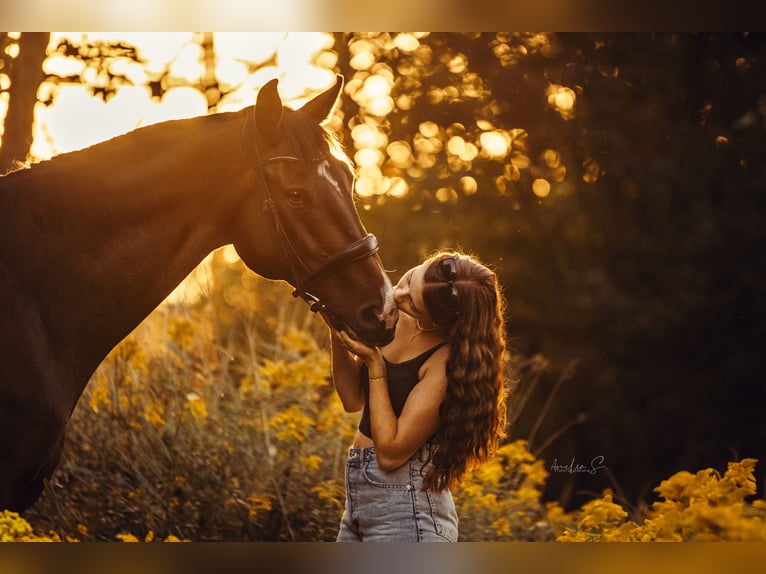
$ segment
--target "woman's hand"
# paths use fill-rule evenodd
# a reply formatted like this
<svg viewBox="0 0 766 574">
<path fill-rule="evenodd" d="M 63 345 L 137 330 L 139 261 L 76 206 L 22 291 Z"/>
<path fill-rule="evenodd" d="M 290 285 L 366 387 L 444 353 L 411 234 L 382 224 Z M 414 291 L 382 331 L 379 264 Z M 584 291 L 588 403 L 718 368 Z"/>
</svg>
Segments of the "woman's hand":
<svg viewBox="0 0 766 574">
<path fill-rule="evenodd" d="M 379 362 L 383 363 L 383 353 L 379 347 L 371 347 L 353 338 L 345 331 L 334 331 L 336 336 L 346 349 L 364 361 L 369 368 L 371 363 Z"/>
<path fill-rule="evenodd" d="M 378 347 L 371 347 L 353 338 L 344 331 L 332 331 L 343 346 L 343 347 L 361 359 L 367 367 L 367 371 L 370 377 L 385 377 L 386 373 L 386 363 L 383 357 L 383 351 Z"/>
</svg>

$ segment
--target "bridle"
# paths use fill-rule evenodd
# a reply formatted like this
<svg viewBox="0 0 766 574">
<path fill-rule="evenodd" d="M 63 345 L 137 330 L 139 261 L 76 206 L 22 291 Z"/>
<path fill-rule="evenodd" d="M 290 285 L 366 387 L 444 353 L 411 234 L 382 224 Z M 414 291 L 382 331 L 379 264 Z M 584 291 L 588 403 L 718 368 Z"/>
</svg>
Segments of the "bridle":
<svg viewBox="0 0 766 574">
<path fill-rule="evenodd" d="M 347 245 L 332 255 L 316 268 L 312 269 L 305 263 L 295 248 L 286 231 L 264 173 L 264 167 L 277 162 L 284 161 L 305 163 L 326 160 L 323 156 L 313 160 L 308 160 L 294 156 L 280 155 L 261 159 L 255 136 L 248 137 L 248 125 L 256 122 L 252 117 L 255 109 L 251 109 L 243 125 L 242 140 L 246 154 L 259 178 L 264 194 L 263 209 L 271 216 L 285 261 L 292 276 L 293 296 L 302 298 L 308 303 L 312 312 L 328 312 L 328 306 L 309 290 L 310 284 L 357 261 L 371 256 L 377 253 L 379 248 L 377 238 L 371 233 Z"/>
</svg>

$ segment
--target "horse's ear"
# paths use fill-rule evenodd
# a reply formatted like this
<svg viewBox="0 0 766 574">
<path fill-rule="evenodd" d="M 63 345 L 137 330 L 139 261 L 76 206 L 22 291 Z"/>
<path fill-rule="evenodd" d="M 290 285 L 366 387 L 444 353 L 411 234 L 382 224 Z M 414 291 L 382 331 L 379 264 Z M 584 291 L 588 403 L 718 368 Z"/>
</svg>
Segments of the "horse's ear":
<svg viewBox="0 0 766 574">
<path fill-rule="evenodd" d="M 256 124 L 256 131 L 259 138 L 266 144 L 277 142 L 282 113 L 282 103 L 277 89 L 278 79 L 272 79 L 261 88 L 258 94 L 255 108 Z"/>
<path fill-rule="evenodd" d="M 330 115 L 337 101 L 342 88 L 344 84 L 344 78 L 340 75 L 336 75 L 336 81 L 335 85 L 306 103 L 300 110 L 315 119 L 317 123 L 323 123 Z"/>
</svg>

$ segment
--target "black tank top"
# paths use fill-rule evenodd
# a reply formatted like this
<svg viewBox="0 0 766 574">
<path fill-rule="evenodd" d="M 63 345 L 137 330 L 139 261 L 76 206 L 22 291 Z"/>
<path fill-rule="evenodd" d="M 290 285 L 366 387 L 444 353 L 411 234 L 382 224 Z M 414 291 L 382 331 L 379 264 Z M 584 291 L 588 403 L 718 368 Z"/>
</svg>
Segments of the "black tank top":
<svg viewBox="0 0 766 574">
<path fill-rule="evenodd" d="M 395 415 L 399 418 L 407 398 L 412 390 L 419 381 L 419 370 L 428 358 L 446 343 L 442 342 L 411 359 L 400 363 L 392 363 L 385 359 L 387 381 L 390 398 Z M 358 427 L 361 432 L 369 438 L 373 439 L 370 420 L 369 397 L 369 373 L 366 365 L 362 364 L 360 370 L 360 379 L 366 398 L 364 410 Z"/>
</svg>

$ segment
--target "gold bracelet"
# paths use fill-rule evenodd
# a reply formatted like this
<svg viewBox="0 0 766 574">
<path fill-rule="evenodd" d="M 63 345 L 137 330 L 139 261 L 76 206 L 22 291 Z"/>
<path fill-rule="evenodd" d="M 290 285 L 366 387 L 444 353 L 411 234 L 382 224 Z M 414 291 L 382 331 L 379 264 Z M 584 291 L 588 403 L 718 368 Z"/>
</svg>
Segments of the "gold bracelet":
<svg viewBox="0 0 766 574">
<path fill-rule="evenodd" d="M 377 376 L 369 377 L 367 378 L 371 381 L 376 380 L 384 380 L 387 378 L 386 375 L 381 375 L 383 376 Z"/>
</svg>

